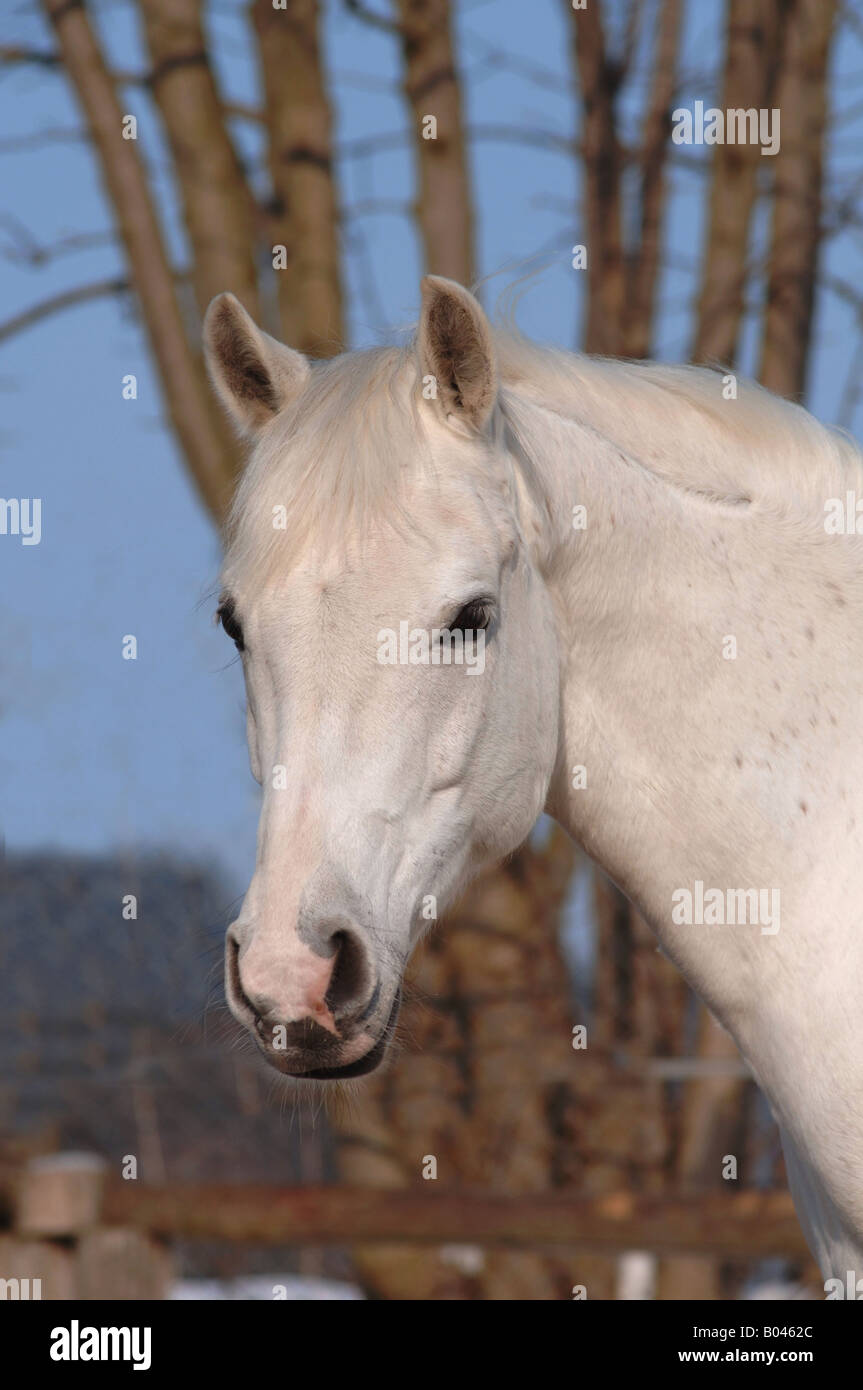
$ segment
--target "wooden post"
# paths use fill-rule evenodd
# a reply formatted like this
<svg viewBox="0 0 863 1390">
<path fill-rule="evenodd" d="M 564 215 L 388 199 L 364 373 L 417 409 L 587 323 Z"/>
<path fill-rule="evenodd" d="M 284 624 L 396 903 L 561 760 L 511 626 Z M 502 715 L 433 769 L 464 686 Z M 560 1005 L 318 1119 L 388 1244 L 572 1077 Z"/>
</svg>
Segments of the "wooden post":
<svg viewBox="0 0 863 1390">
<path fill-rule="evenodd" d="M 123 1300 L 142 1301 L 163 1299 L 167 1297 L 172 1275 L 171 1261 L 167 1247 L 141 1232 L 122 1228 L 100 1228 L 84 1234 L 78 1246 L 78 1297 L 84 1300 Z"/>
<path fill-rule="evenodd" d="M 76 1298 L 75 1259 L 73 1252 L 49 1241 L 24 1240 L 5 1235 L 0 1237 L 0 1301 L 65 1301 Z"/>
<path fill-rule="evenodd" d="M 43 1156 L 31 1160 L 24 1169 L 19 1182 L 14 1221 L 18 1230 L 30 1236 L 55 1237 L 74 1236 L 98 1223 L 107 1164 L 99 1156 L 87 1153 L 70 1152 Z"/>
<path fill-rule="evenodd" d="M 154 1300 L 167 1297 L 172 1273 L 168 1249 L 146 1231 L 103 1226 L 103 1202 L 108 1165 L 100 1156 L 91 1153 L 70 1152 L 38 1156 L 25 1165 L 14 1188 L 14 1234 L 0 1239 L 0 1299 Z M 57 1243 L 60 1239 L 69 1244 L 65 1248 Z"/>
</svg>

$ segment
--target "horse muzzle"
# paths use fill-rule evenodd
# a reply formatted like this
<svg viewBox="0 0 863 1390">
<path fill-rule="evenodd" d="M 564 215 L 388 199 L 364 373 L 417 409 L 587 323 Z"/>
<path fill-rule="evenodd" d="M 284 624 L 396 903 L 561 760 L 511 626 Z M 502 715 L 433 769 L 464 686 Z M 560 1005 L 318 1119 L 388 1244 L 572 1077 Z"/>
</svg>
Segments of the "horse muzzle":
<svg viewBox="0 0 863 1390">
<path fill-rule="evenodd" d="M 394 1030 L 400 1006 L 401 990 L 396 988 L 388 1010 L 382 1004 L 383 991 L 379 979 L 369 987 L 369 970 L 358 968 L 356 941 L 339 942 L 330 960 L 314 955 L 295 963 L 273 962 L 265 973 L 244 948 L 235 924 L 228 932 L 226 942 L 225 985 L 227 1001 L 235 1018 L 249 1031 L 269 1065 L 284 1075 L 311 1080 L 343 1080 L 369 1073 L 381 1064 Z M 358 993 L 357 982 L 362 978 L 365 987 Z"/>
</svg>

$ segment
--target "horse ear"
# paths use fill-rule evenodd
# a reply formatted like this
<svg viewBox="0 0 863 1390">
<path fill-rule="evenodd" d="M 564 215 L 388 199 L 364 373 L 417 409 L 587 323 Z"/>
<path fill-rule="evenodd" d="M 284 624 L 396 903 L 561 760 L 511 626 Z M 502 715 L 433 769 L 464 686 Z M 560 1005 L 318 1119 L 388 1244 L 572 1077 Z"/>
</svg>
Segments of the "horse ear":
<svg viewBox="0 0 863 1390">
<path fill-rule="evenodd" d="M 211 301 L 204 320 L 203 337 L 206 364 L 215 389 L 241 433 L 253 433 L 270 420 L 286 405 L 300 394 L 310 374 L 309 364 L 301 354 L 283 345 L 258 328 L 249 314 L 233 294 L 223 293 Z"/>
<path fill-rule="evenodd" d="M 425 276 L 421 282 L 422 306 L 418 336 L 418 346 L 423 377 L 431 374 L 436 380 L 438 401 L 445 415 L 459 418 L 476 432 L 482 430 L 491 415 L 497 395 L 497 372 L 494 344 L 490 325 L 479 303 L 470 292 L 454 281 L 436 276 Z"/>
</svg>

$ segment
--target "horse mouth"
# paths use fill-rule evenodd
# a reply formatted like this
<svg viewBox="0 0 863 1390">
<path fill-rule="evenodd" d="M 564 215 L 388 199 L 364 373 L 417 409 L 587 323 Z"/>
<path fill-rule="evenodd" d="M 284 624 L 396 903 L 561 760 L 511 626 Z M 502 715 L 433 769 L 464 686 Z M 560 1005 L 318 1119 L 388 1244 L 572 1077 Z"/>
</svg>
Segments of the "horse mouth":
<svg viewBox="0 0 863 1390">
<path fill-rule="evenodd" d="M 388 1019 L 380 1035 L 372 1048 L 361 1057 L 352 1062 L 331 1067 L 318 1067 L 312 1070 L 292 1073 L 298 1079 L 334 1081 L 349 1079 L 368 1074 L 376 1070 L 384 1058 L 394 1031 L 401 1003 L 401 989 L 397 988 Z"/>
<path fill-rule="evenodd" d="M 266 1062 L 282 1075 L 297 1081 L 339 1081 L 357 1078 L 375 1071 L 383 1061 L 393 1036 L 401 1002 L 401 989 L 398 988 L 386 1023 L 376 1041 L 368 1051 L 360 1057 L 343 1064 L 334 1061 L 333 1065 L 326 1065 L 322 1058 L 307 1068 L 302 1057 L 289 1058 L 265 1046 L 254 1029 L 250 1030 Z M 307 1053 L 307 1060 L 311 1060 L 311 1055 Z"/>
</svg>

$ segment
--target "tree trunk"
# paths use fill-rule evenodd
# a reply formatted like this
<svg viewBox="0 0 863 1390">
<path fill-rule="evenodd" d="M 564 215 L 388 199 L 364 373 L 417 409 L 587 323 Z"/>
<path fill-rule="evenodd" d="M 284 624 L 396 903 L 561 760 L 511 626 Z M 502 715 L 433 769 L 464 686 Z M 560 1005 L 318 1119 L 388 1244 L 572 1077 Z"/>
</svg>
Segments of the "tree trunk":
<svg viewBox="0 0 863 1390">
<path fill-rule="evenodd" d="M 607 50 L 600 5 L 593 4 L 577 12 L 564 0 L 570 27 L 573 70 L 577 73 L 581 99 L 584 203 L 587 238 L 587 293 L 582 337 L 585 351 L 615 356 L 622 351 L 625 284 L 621 200 L 622 149 L 618 138 L 616 100 L 623 73 L 623 65 L 610 57 Z"/>
<path fill-rule="evenodd" d="M 319 6 L 316 0 L 286 0 L 286 9 L 274 9 L 271 0 L 253 0 L 251 8 L 264 91 L 269 164 L 273 193 L 271 212 L 273 245 L 285 247 L 286 265 L 277 269 L 278 293 L 282 337 L 291 346 L 314 357 L 332 357 L 345 347 L 339 242 L 339 216 L 333 165 L 331 130 L 332 120 L 319 43 Z"/>
<path fill-rule="evenodd" d="M 209 61 L 201 17 L 201 0 L 138 0 L 151 61 L 149 83 L 163 121 L 172 156 L 193 262 L 192 281 L 201 315 L 215 294 L 232 291 L 257 321 L 260 315 L 255 258 L 255 211 L 251 193 L 226 126 L 221 102 Z"/>
<path fill-rule="evenodd" d="M 758 189 L 758 175 L 768 162 L 757 144 L 722 144 L 714 147 L 707 225 L 707 240 L 692 357 L 692 361 L 734 364 L 743 319 L 749 271 L 747 254 L 752 217 Z M 723 109 L 769 108 L 773 102 L 778 55 L 782 37 L 782 15 L 788 0 L 730 0 L 721 104 Z"/>
<path fill-rule="evenodd" d="M 403 57 L 403 88 L 413 116 L 418 164 L 419 191 L 415 208 L 423 244 L 425 267 L 429 272 L 451 278 L 469 287 L 475 278 L 472 205 L 469 186 L 459 84 L 453 51 L 451 7 L 448 0 L 396 0 Z"/>
<path fill-rule="evenodd" d="M 204 503 L 219 522 L 224 518 L 232 493 L 237 461 L 226 430 L 219 429 L 199 356 L 192 349 L 188 341 L 163 241 L 135 140 L 123 138 L 123 115 L 112 81 L 83 6 L 70 6 L 63 0 L 42 0 L 43 10 L 55 29 L 65 69 L 85 116 L 126 254 L 172 424 Z"/>
<path fill-rule="evenodd" d="M 782 114 L 781 145 L 775 160 L 770 254 L 759 380 L 770 389 L 787 396 L 801 397 L 805 390 L 811 334 L 815 282 L 821 238 L 821 220 L 824 136 L 827 118 L 827 69 L 837 10 L 836 0 L 794 0 L 788 20 L 777 102 Z"/>
<path fill-rule="evenodd" d="M 627 291 L 625 301 L 622 349 L 625 356 L 642 359 L 650 354 L 660 267 L 662 221 L 667 195 L 665 172 L 671 127 L 671 113 L 675 89 L 682 16 L 682 0 L 663 0 L 657 31 L 651 91 L 644 123 L 642 147 L 640 154 L 641 176 L 639 232 L 637 245 L 626 259 Z"/>
</svg>

